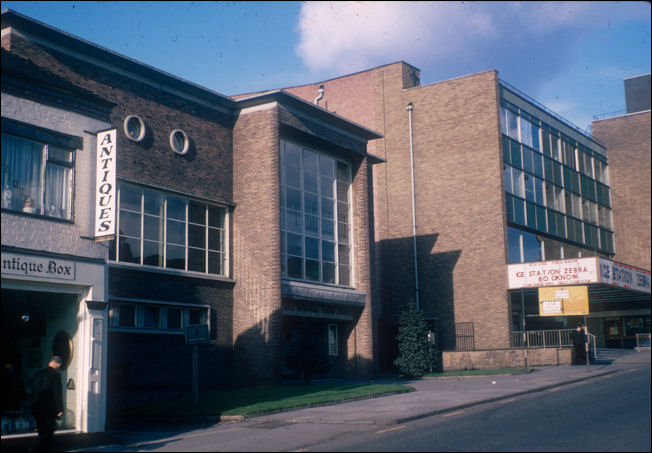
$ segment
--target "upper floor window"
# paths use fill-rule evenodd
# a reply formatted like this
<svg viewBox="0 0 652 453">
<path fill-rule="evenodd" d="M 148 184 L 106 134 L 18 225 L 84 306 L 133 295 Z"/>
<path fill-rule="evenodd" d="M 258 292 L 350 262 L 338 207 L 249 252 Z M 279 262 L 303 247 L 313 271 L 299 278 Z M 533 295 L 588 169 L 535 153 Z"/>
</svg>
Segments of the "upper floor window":
<svg viewBox="0 0 652 453">
<path fill-rule="evenodd" d="M 118 247 L 115 240 L 111 242 L 110 259 L 121 262 L 219 275 L 227 275 L 226 222 L 226 208 L 193 200 L 168 193 L 125 183 L 119 183 L 118 230 Z"/>
<path fill-rule="evenodd" d="M 350 253 L 351 249 L 350 232 L 350 201 L 351 173 L 349 165 L 334 158 L 283 140 L 281 148 L 281 216 L 282 242 L 282 271 L 284 276 L 297 279 L 350 286 Z"/>
<path fill-rule="evenodd" d="M 516 140 L 519 140 L 518 121 L 518 115 L 514 112 L 502 106 L 500 107 L 501 121 L 501 127 L 502 133 Z"/>
<path fill-rule="evenodd" d="M 3 132 L 1 145 L 2 167 L 2 208 L 27 213 L 69 220 L 72 218 L 72 189 L 74 158 L 74 150 L 28 139 Z"/>
</svg>

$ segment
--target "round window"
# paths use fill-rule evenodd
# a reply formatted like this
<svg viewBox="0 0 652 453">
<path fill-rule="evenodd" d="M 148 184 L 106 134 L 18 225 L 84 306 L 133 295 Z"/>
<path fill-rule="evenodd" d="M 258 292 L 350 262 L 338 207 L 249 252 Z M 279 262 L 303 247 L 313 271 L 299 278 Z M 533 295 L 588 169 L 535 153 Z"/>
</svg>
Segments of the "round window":
<svg viewBox="0 0 652 453">
<path fill-rule="evenodd" d="M 73 355 L 73 344 L 72 339 L 67 332 L 60 330 L 55 336 L 53 342 L 53 347 L 52 349 L 53 355 L 58 355 L 62 360 L 61 369 L 66 369 L 70 363 L 72 359 Z"/>
<path fill-rule="evenodd" d="M 145 135 L 145 126 L 141 118 L 135 115 L 130 115 L 125 119 L 124 124 L 124 131 L 126 135 L 130 140 L 140 142 L 138 141 L 142 141 Z"/>
<path fill-rule="evenodd" d="M 187 153 L 189 145 L 189 141 L 187 136 L 184 130 L 176 129 L 171 132 L 170 137 L 170 145 L 173 151 L 177 153 L 182 155 Z"/>
</svg>

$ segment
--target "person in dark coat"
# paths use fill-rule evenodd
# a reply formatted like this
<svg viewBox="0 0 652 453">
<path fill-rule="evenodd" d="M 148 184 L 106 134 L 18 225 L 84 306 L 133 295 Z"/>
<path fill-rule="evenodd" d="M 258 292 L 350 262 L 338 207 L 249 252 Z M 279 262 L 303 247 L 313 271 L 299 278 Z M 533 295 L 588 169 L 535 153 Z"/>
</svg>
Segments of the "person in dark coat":
<svg viewBox="0 0 652 453">
<path fill-rule="evenodd" d="M 581 324 L 577 324 L 576 330 L 572 332 L 571 336 L 571 340 L 573 345 L 573 364 L 581 364 L 585 363 L 585 347 L 586 337 L 585 332 Z"/>
<path fill-rule="evenodd" d="M 48 363 L 48 367 L 38 372 L 34 380 L 33 389 L 33 398 L 32 411 L 36 421 L 38 433 L 38 439 L 33 450 L 42 451 L 52 451 L 52 443 L 55 426 L 56 418 L 61 417 L 63 412 L 63 396 L 61 375 L 58 371 L 62 363 L 60 356 L 53 356 Z"/>
</svg>

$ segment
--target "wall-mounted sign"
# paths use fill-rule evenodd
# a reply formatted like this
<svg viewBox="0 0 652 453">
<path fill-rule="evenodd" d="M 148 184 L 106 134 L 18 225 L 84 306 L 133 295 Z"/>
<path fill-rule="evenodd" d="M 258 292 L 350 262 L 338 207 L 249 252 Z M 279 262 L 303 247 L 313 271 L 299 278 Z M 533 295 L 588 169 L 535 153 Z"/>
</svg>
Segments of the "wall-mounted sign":
<svg viewBox="0 0 652 453">
<path fill-rule="evenodd" d="M 509 289 L 530 288 L 553 286 L 592 284 L 604 284 L 626 288 L 647 293 L 651 293 L 651 282 L 650 271 L 596 257 L 522 263 L 508 265 L 508 279 Z"/>
<path fill-rule="evenodd" d="M 97 136 L 96 177 L 96 190 L 95 197 L 96 201 L 95 214 L 95 239 L 100 240 L 113 239 L 115 233 L 116 211 L 116 137 L 116 129 L 99 132 Z"/>
<path fill-rule="evenodd" d="M 208 324 L 195 324 L 185 326 L 185 332 L 186 344 L 194 344 L 207 343 L 210 341 L 209 336 L 209 331 Z"/>
<path fill-rule="evenodd" d="M 37 277 L 53 279 L 71 280 L 75 280 L 75 262 L 56 258 L 37 257 L 25 255 L 20 255 L 8 253 L 2 253 L 1 257 L 2 265 L 2 275 L 8 274 L 18 276 Z"/>
<path fill-rule="evenodd" d="M 585 315 L 589 314 L 588 286 L 571 286 L 569 287 L 543 287 L 538 289 L 539 297 L 539 312 L 540 316 L 556 316 Z"/>
<path fill-rule="evenodd" d="M 582 258 L 563 260 L 532 262 L 508 265 L 509 281 L 509 289 L 532 287 L 557 286 L 598 283 L 598 276 L 596 258 L 592 257 L 590 258 Z"/>
<path fill-rule="evenodd" d="M 599 260 L 600 268 L 600 282 L 607 283 L 613 285 L 632 289 L 648 293 L 651 293 L 651 283 L 650 272 L 645 270 L 600 258 Z"/>
</svg>

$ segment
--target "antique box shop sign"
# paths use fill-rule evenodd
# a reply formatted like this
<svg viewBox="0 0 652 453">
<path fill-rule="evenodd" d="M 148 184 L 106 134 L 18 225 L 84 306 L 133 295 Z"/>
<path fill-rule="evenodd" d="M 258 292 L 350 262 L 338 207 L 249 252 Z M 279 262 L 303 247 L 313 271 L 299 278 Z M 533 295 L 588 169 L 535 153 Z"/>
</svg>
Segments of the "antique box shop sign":
<svg viewBox="0 0 652 453">
<path fill-rule="evenodd" d="M 2 263 L 2 275 L 7 274 L 21 276 L 38 277 L 56 279 L 71 280 L 75 280 L 75 263 L 71 261 L 55 258 L 35 257 L 31 256 L 6 253 L 2 253 L 1 257 Z"/>
<path fill-rule="evenodd" d="M 99 240 L 106 239 L 112 239 L 115 233 L 116 205 L 115 201 L 116 193 L 116 129 L 111 129 L 97 133 L 96 183 L 96 190 L 95 197 L 96 201 L 95 210 L 95 238 Z"/>
</svg>

